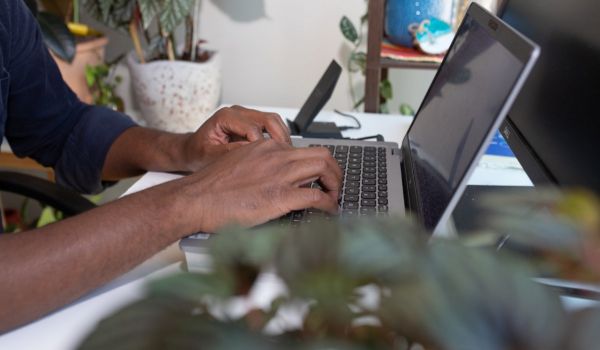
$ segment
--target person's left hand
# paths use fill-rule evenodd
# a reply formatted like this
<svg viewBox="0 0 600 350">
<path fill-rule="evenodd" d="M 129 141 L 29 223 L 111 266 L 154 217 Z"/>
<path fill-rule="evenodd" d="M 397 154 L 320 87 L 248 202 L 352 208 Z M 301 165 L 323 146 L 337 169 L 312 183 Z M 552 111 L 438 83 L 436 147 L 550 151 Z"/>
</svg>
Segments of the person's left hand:
<svg viewBox="0 0 600 350">
<path fill-rule="evenodd" d="M 278 114 L 263 112 L 235 105 L 220 109 L 212 116 L 195 132 L 188 137 L 185 143 L 184 150 L 187 166 L 190 171 L 196 171 L 211 163 L 223 154 L 251 142 L 264 139 L 263 132 L 267 132 L 272 139 L 291 144 L 291 140 L 288 128 Z"/>
</svg>

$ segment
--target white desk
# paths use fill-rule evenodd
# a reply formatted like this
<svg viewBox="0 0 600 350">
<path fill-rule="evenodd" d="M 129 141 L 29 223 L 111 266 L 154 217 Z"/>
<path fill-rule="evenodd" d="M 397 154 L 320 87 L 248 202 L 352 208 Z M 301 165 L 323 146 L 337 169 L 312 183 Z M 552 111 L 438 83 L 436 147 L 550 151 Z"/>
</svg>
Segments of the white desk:
<svg viewBox="0 0 600 350">
<path fill-rule="evenodd" d="M 133 270 L 87 296 L 81 300 L 37 321 L 0 337 L 0 349 L 40 349 L 55 350 L 72 349 L 93 329 L 98 321 L 125 305 L 141 297 L 144 291 L 143 286 L 149 280 L 181 270 L 183 256 L 175 243 Z M 361 113 L 353 113 L 362 122 L 362 129 L 343 132 L 346 137 L 359 137 L 381 133 L 387 141 L 394 141 L 400 143 L 412 120 L 410 117 L 394 115 L 372 115 Z M 529 185 L 529 180 L 513 163 L 500 168 L 486 166 L 480 167 L 472 178 L 474 184 L 506 184 L 508 178 L 513 184 Z M 176 175 L 160 173 L 148 173 L 130 188 L 129 193 L 173 179 Z M 323 121 L 334 121 L 341 125 L 353 125 L 353 121 L 330 112 L 322 112 L 317 119 Z M 293 119 L 296 113 L 295 109 L 273 108 L 262 108 L 262 110 L 277 112 L 285 118 Z M 490 163 L 495 159 L 489 158 Z"/>
</svg>

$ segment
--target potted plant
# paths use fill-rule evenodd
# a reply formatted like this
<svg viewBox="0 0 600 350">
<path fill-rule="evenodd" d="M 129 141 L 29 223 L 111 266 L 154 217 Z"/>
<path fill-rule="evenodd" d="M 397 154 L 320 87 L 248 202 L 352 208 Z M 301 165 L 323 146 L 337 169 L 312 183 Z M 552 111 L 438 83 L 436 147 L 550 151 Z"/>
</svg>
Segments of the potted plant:
<svg viewBox="0 0 600 350">
<path fill-rule="evenodd" d="M 480 213 L 486 232 L 473 232 L 459 240 L 429 240 L 430 235 L 410 220 L 390 218 L 371 221 L 327 221 L 291 230 L 278 227 L 264 227 L 258 231 L 232 230 L 216 236 L 212 248 L 213 270 L 207 274 L 179 274 L 151 283 L 144 298 L 124 308 L 100 323 L 97 329 L 81 344 L 80 349 L 153 349 L 176 348 L 207 349 L 585 349 L 597 348 L 600 338 L 597 330 L 600 310 L 580 312 L 565 310 L 555 291 L 531 280 L 531 276 L 552 269 L 560 277 L 591 276 L 597 283 L 599 275 L 585 263 L 585 247 L 597 249 L 600 232 L 600 206 L 596 198 L 576 192 L 565 196 L 546 193 L 539 196 L 512 196 L 496 198 Z M 473 242 L 496 231 L 503 235 L 507 229 L 524 245 L 511 251 L 473 247 Z M 535 244 L 535 250 L 523 250 L 526 242 Z"/>
<path fill-rule="evenodd" d="M 109 40 L 100 33 L 79 22 L 80 8 L 79 0 L 40 0 L 41 8 L 38 12 L 38 3 L 34 0 L 26 0 L 27 4 L 38 21 L 44 40 L 57 64 L 64 80 L 83 102 L 90 103 L 94 100 L 86 83 L 85 72 L 85 66 L 93 66 L 103 63 L 105 48 Z"/>
<path fill-rule="evenodd" d="M 126 58 L 130 70 L 135 97 L 141 109 L 142 115 L 149 126 L 169 131 L 188 132 L 197 129 L 217 106 L 219 102 L 221 81 L 218 56 L 214 52 L 204 50 L 201 45 L 202 41 L 196 38 L 195 24 L 198 20 L 198 11 L 192 12 L 195 0 L 172 0 L 154 1 L 132 0 L 87 0 L 86 6 L 92 15 L 109 26 L 126 30 L 132 39 L 134 50 Z M 185 25 L 185 37 L 182 45 L 177 45 L 174 33 L 179 25 Z"/>
</svg>

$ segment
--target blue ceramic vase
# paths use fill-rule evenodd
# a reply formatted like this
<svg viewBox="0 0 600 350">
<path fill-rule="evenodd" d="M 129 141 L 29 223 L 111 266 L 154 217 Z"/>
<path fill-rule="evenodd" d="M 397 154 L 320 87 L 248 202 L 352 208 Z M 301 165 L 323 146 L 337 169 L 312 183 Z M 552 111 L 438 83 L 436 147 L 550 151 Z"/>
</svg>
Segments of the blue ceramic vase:
<svg viewBox="0 0 600 350">
<path fill-rule="evenodd" d="M 408 28 L 412 23 L 420 23 L 424 20 L 435 17 L 446 22 L 451 23 L 453 4 L 455 0 L 387 0 L 385 12 L 385 31 L 389 41 L 397 45 L 413 47 L 413 38 Z"/>
</svg>

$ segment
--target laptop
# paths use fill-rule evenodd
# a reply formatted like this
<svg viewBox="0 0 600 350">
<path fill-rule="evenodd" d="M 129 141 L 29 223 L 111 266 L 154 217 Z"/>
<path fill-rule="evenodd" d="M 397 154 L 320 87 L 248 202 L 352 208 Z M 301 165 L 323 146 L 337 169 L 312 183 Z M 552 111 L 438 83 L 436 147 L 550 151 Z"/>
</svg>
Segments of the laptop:
<svg viewBox="0 0 600 350">
<path fill-rule="evenodd" d="M 442 233 L 451 214 L 462 194 L 469 178 L 532 68 L 539 53 L 539 47 L 474 2 L 469 8 L 445 57 L 401 145 L 395 143 L 312 138 L 292 139 L 295 147 L 327 147 L 344 172 L 344 184 L 340 205 L 342 218 L 369 215 L 402 215 L 409 212 L 429 231 Z M 280 221 L 298 225 L 320 214 L 310 208 L 285 215 Z M 184 251 L 193 249 L 194 240 L 185 239 L 180 243 Z"/>
</svg>

